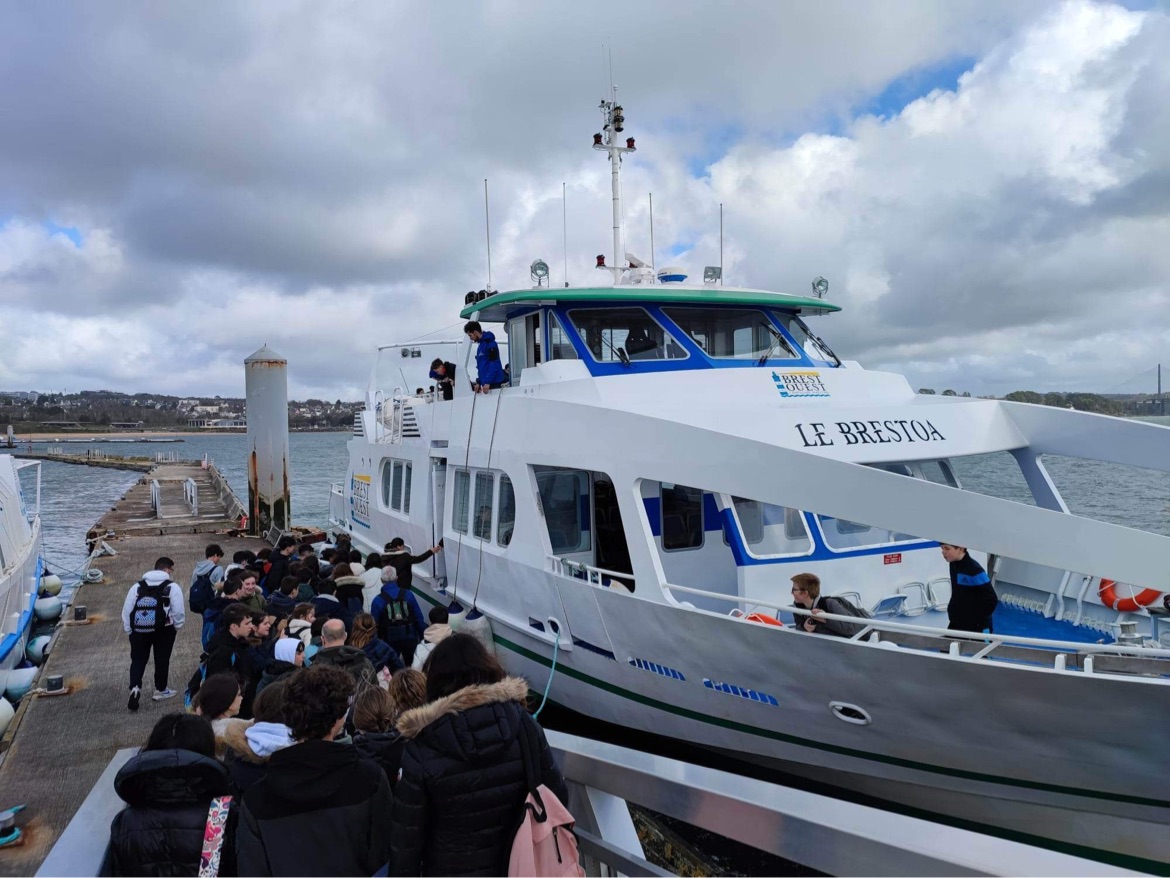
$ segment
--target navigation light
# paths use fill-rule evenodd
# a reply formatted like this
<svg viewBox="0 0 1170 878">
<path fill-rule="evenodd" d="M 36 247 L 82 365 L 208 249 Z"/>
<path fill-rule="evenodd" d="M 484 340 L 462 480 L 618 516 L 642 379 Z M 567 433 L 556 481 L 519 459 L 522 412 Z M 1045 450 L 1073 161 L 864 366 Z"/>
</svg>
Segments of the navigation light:
<svg viewBox="0 0 1170 878">
<path fill-rule="evenodd" d="M 824 277 L 818 276 L 812 282 L 812 289 L 817 298 L 824 298 L 828 291 L 829 287 L 829 283 Z"/>
</svg>

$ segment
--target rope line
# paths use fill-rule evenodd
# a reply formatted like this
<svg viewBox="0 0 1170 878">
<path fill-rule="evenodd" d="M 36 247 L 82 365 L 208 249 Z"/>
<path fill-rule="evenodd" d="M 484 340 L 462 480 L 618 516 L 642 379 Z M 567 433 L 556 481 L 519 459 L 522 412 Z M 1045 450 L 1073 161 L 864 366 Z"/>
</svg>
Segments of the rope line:
<svg viewBox="0 0 1170 878">
<path fill-rule="evenodd" d="M 491 467 L 491 456 L 494 445 L 494 438 L 498 422 L 499 411 L 502 406 L 502 397 L 497 397 L 496 406 L 489 443 L 487 459 L 487 463 L 489 470 Z M 483 557 L 485 553 L 482 543 L 479 548 L 479 556 L 476 586 L 472 602 L 472 608 L 475 609 L 482 578 L 482 573 Z M 495 481 L 493 475 L 493 494 L 495 490 Z M 491 525 L 489 521 L 489 541 L 491 535 L 490 531 Z"/>
<path fill-rule="evenodd" d="M 551 668 L 548 679 L 545 686 L 541 702 L 538 708 L 533 715 L 533 720 L 538 719 L 547 702 L 553 679 L 555 674 L 559 648 L 560 631 L 557 629 Z"/>
</svg>

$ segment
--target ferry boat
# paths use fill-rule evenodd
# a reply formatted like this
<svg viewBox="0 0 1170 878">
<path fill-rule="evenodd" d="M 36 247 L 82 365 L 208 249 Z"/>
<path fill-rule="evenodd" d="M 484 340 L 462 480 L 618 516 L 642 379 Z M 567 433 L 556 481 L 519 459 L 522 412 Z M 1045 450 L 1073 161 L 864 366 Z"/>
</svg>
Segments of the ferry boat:
<svg viewBox="0 0 1170 878">
<path fill-rule="evenodd" d="M 21 461 L 9 454 L 0 454 L 0 611 L 0 696 L 9 686 L 8 674 L 25 658 L 26 639 L 34 618 L 34 605 L 40 592 L 44 569 L 41 538 L 40 501 L 40 461 Z M 26 502 L 18 471 L 30 467 L 36 469 L 36 496 L 34 505 Z"/>
<path fill-rule="evenodd" d="M 383 345 L 351 440 L 346 481 L 331 488 L 331 525 L 370 551 L 399 536 L 418 551 L 443 540 L 444 551 L 415 568 L 415 589 L 426 601 L 487 620 L 500 661 L 552 699 L 588 716 L 707 748 L 741 763 L 769 766 L 887 802 L 912 812 L 1138 869 L 1165 872 L 1170 861 L 1170 808 L 1163 723 L 1170 712 L 1170 648 L 1158 625 L 1170 579 L 1170 538 L 1071 514 L 1045 468 L 1042 455 L 1061 455 L 1168 471 L 1170 430 L 1153 424 L 999 400 L 919 395 L 903 377 L 839 358 L 807 321 L 837 312 L 819 281 L 811 296 L 727 286 L 713 267 L 699 284 L 621 256 L 619 165 L 636 144 L 622 136 L 624 113 L 611 94 L 594 145 L 610 158 L 614 204 L 614 258 L 599 286 L 551 288 L 544 263 L 534 263 L 532 288 L 467 294 L 461 317 L 501 326 L 509 345 L 510 383 L 487 394 L 471 392 L 474 347 L 464 339 Z M 949 580 L 938 542 L 964 546 L 985 563 L 1000 600 L 993 634 L 947 631 Z M 790 578 L 798 572 L 816 573 L 826 594 L 843 595 L 871 612 L 855 636 L 842 638 L 806 633 L 791 605 Z M 955 461 L 1007 451 L 1032 497 L 1028 504 L 965 490 Z M 457 365 L 454 400 L 418 390 L 402 369 L 440 357 Z M 788 624 L 758 624 L 753 613 Z"/>
</svg>

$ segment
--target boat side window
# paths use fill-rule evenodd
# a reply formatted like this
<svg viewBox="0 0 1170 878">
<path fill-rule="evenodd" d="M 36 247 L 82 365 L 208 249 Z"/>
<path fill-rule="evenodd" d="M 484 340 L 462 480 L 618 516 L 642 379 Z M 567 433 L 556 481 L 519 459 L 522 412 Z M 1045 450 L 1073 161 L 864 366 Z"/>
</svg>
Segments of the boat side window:
<svg viewBox="0 0 1170 878">
<path fill-rule="evenodd" d="M 475 481 L 475 507 L 476 511 L 474 520 L 473 535 L 478 539 L 490 541 L 492 532 L 493 502 L 494 496 L 494 474 L 490 472 L 476 472 Z"/>
<path fill-rule="evenodd" d="M 537 482 L 540 502 L 548 531 L 552 550 L 556 553 L 572 553 L 591 551 L 591 534 L 588 508 L 589 492 L 589 474 L 583 471 L 554 469 L 537 471 Z"/>
<path fill-rule="evenodd" d="M 932 460 L 918 462 L 923 478 L 929 481 L 953 487 L 959 487 L 958 481 L 949 463 L 942 460 Z"/>
<path fill-rule="evenodd" d="M 920 541 L 919 537 L 861 523 L 822 514 L 818 514 L 817 518 L 826 544 L 830 549 L 838 551 L 899 543 Z"/>
<path fill-rule="evenodd" d="M 814 335 L 801 318 L 794 314 L 782 312 L 775 312 L 777 317 L 800 346 L 811 359 L 826 361 L 836 366 L 840 366 L 840 361 L 823 340 Z"/>
<path fill-rule="evenodd" d="M 778 331 L 765 313 L 754 309 L 722 308 L 690 308 L 674 307 L 663 309 L 664 313 L 710 357 L 753 360 L 757 360 L 766 355 L 770 358 L 792 359 L 800 357 L 785 337 Z"/>
<path fill-rule="evenodd" d="M 470 473 L 466 470 L 457 470 L 455 474 L 452 519 L 452 527 L 454 531 L 467 535 L 470 504 Z"/>
<path fill-rule="evenodd" d="M 555 312 L 550 311 L 547 324 L 549 336 L 549 360 L 566 359 L 578 359 L 578 355 L 559 319 Z"/>
<path fill-rule="evenodd" d="M 394 461 L 388 460 L 382 461 L 381 484 L 381 489 L 382 503 L 384 507 L 390 507 L 391 497 L 391 490 L 393 466 Z"/>
<path fill-rule="evenodd" d="M 699 548 L 703 545 L 704 534 L 702 493 L 700 489 L 664 483 L 660 486 L 661 516 L 661 529 L 663 550 L 669 551 Z"/>
<path fill-rule="evenodd" d="M 687 358 L 687 352 L 643 308 L 600 309 L 576 309 L 569 312 L 570 321 L 583 339 L 594 360 L 605 363 L 622 361 L 621 350 L 631 361 Z"/>
<path fill-rule="evenodd" d="M 812 542 L 800 510 L 733 496 L 732 500 L 736 521 L 749 553 L 753 556 L 761 558 L 808 553 L 812 548 Z"/>
<path fill-rule="evenodd" d="M 410 493 L 412 464 L 406 461 L 396 460 L 384 460 L 382 466 L 381 490 L 383 506 L 398 512 L 409 514 L 410 508 Z"/>
<path fill-rule="evenodd" d="M 510 544 L 513 533 L 516 509 L 516 499 L 513 485 L 509 477 L 501 474 L 499 485 L 499 517 L 497 531 L 497 544 L 505 547 Z"/>
</svg>

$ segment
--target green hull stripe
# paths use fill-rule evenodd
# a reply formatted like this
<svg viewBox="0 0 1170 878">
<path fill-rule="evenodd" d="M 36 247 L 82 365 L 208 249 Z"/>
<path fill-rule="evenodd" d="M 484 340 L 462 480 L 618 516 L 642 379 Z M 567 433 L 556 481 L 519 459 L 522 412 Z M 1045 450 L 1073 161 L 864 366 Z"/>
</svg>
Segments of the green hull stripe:
<svg viewBox="0 0 1170 878">
<path fill-rule="evenodd" d="M 1170 804 L 1165 801 L 1141 797 L 1064 787 L 1059 785 L 1013 779 L 922 763 L 897 757 L 882 755 L 798 737 L 700 713 L 638 694 L 582 673 L 560 664 L 558 672 L 613 694 L 669 713 L 744 733 L 851 757 L 965 779 L 1128 804 L 1165 808 Z M 550 660 L 498 635 L 493 635 L 495 642 L 508 649 L 550 668 Z"/>
</svg>

